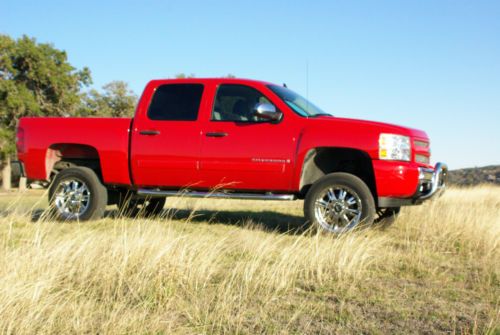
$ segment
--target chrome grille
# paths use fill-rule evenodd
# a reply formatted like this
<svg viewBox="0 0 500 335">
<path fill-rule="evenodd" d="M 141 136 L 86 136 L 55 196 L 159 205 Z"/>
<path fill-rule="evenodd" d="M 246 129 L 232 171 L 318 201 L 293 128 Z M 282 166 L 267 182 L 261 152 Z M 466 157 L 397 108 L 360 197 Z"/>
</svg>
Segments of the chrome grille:
<svg viewBox="0 0 500 335">
<path fill-rule="evenodd" d="M 429 142 L 418 140 L 414 140 L 414 143 L 415 147 L 424 148 L 428 148 L 429 146 Z"/>
<path fill-rule="evenodd" d="M 416 154 L 415 157 L 415 161 L 418 163 L 425 164 L 429 164 L 430 162 L 430 158 L 428 156 L 420 154 Z"/>
</svg>

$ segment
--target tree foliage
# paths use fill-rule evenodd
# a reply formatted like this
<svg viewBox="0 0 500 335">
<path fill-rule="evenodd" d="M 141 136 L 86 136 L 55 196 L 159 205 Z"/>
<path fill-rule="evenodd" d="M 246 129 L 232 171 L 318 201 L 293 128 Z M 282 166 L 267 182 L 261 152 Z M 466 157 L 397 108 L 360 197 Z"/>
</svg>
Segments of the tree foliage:
<svg viewBox="0 0 500 335">
<path fill-rule="evenodd" d="M 138 97 L 135 94 L 129 87 L 127 83 L 123 81 L 114 81 L 103 86 L 103 93 L 101 93 L 96 90 L 91 90 L 83 100 L 83 104 L 80 113 L 83 116 L 100 116 L 123 117 L 129 117 L 133 116 Z"/>
<path fill-rule="evenodd" d="M 174 78 L 179 79 L 185 79 L 196 78 L 196 75 L 192 73 L 191 74 L 179 73 L 175 75 Z M 233 74 L 229 73 L 227 75 L 223 76 L 220 77 L 222 78 L 236 78 Z"/>
<path fill-rule="evenodd" d="M 175 78 L 178 79 L 184 79 L 195 78 L 195 74 L 191 73 L 192 74 L 179 73 L 175 75 Z"/>
<path fill-rule="evenodd" d="M 39 43 L 33 38 L 25 36 L 15 40 L 5 35 L 0 35 L 0 154 L 9 156 L 14 150 L 14 136 L 16 124 L 21 116 L 53 116 L 76 115 L 80 109 L 81 99 L 81 88 L 91 83 L 91 77 L 89 69 L 85 67 L 81 70 L 75 69 L 68 61 L 66 52 L 54 48 L 51 44 Z"/>
</svg>

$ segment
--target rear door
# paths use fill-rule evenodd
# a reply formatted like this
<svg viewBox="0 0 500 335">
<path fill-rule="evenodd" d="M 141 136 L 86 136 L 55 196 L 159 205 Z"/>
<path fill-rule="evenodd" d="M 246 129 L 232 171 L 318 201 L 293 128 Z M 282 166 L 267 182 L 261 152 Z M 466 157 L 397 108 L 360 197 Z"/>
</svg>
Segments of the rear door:
<svg viewBox="0 0 500 335">
<path fill-rule="evenodd" d="M 204 85 L 197 83 L 171 83 L 158 86 L 155 90 L 150 103 L 134 120 L 131 148 L 131 166 L 134 184 L 138 186 L 148 186 L 169 187 L 173 188 L 191 186 L 197 183 L 199 179 L 198 167 L 201 144 L 201 133 L 200 124 L 197 120 L 201 108 L 204 104 Z"/>
</svg>

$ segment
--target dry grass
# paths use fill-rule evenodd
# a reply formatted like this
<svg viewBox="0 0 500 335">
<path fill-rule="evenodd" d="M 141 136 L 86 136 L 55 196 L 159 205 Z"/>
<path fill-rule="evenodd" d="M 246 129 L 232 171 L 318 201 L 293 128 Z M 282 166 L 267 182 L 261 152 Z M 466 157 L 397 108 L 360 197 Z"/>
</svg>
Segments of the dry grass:
<svg viewBox="0 0 500 335">
<path fill-rule="evenodd" d="M 163 219 L 150 220 L 113 218 L 115 213 L 111 211 L 108 218 L 91 223 L 60 223 L 47 220 L 33 220 L 32 215 L 45 206 L 44 200 L 37 203 L 40 193 L 23 197 L 0 195 L 0 332 L 10 334 L 82 333 L 99 334 L 241 333 L 245 334 L 266 333 L 498 333 L 500 297 L 500 188 L 481 187 L 470 189 L 453 189 L 437 201 L 417 207 L 405 208 L 396 224 L 391 227 L 358 231 L 337 238 L 324 234 L 313 234 L 302 227 L 301 202 L 276 202 L 169 199 Z"/>
</svg>

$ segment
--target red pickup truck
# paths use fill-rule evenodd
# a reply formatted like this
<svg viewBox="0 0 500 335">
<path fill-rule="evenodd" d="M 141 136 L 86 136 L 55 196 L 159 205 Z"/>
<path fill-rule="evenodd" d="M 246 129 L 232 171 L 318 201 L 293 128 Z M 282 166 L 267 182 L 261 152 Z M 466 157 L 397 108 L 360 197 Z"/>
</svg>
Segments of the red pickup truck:
<svg viewBox="0 0 500 335">
<path fill-rule="evenodd" d="M 397 214 L 400 206 L 418 204 L 444 190 L 447 171 L 446 164 L 430 165 L 429 139 L 425 132 L 395 125 L 336 117 L 324 112 L 306 99 L 286 87 L 259 81 L 239 79 L 213 78 L 204 79 L 154 80 L 148 83 L 139 101 L 134 118 L 21 118 L 17 132 L 17 146 L 19 163 L 28 179 L 50 181 L 49 199 L 60 219 L 68 220 L 99 219 L 103 214 L 106 206 L 116 204 L 124 212 L 134 215 L 140 212 L 147 215 L 159 213 L 164 206 L 166 197 L 178 195 L 200 197 L 281 200 L 304 199 L 304 213 L 308 221 L 328 231 L 339 233 L 353 228 L 362 223 L 370 224 L 378 218 Z"/>
</svg>

